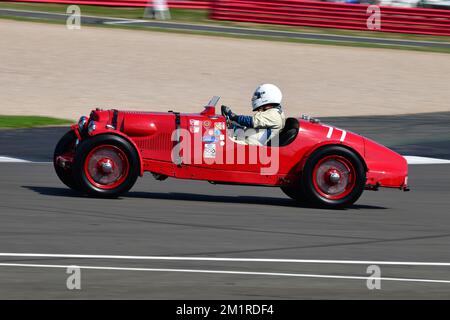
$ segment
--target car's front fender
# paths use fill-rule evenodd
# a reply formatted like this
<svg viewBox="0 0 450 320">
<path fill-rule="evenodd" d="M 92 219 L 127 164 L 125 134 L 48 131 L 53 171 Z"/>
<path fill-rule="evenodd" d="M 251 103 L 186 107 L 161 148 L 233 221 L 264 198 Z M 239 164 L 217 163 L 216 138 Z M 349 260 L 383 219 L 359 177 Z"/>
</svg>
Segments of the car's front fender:
<svg viewBox="0 0 450 320">
<path fill-rule="evenodd" d="M 364 157 L 368 168 L 367 177 L 367 184 L 370 186 L 377 186 L 395 188 L 407 189 L 408 167 L 406 159 L 402 156 L 388 148 L 364 137 L 365 150 L 364 151 Z"/>
</svg>

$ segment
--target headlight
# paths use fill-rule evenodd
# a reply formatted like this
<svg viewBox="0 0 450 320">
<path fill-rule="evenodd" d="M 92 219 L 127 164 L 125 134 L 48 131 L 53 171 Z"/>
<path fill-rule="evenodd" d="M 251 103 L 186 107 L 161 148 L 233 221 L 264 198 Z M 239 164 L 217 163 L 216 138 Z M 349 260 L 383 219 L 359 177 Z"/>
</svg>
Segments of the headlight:
<svg viewBox="0 0 450 320">
<path fill-rule="evenodd" d="M 88 125 L 88 133 L 91 133 L 96 130 L 96 125 L 94 121 L 90 121 Z"/>
<path fill-rule="evenodd" d="M 88 120 L 89 119 L 85 116 L 84 116 L 80 117 L 78 124 L 79 130 L 80 131 L 82 131 L 84 129 L 85 125 Z"/>
</svg>

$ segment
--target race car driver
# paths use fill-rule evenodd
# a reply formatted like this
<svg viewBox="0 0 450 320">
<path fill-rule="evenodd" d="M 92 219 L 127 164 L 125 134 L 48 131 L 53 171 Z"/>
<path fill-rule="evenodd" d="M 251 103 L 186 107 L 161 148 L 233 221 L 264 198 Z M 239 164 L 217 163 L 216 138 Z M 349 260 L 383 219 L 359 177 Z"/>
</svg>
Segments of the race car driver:
<svg viewBox="0 0 450 320">
<path fill-rule="evenodd" d="M 272 84 L 263 84 L 258 86 L 253 95 L 252 102 L 252 110 L 256 112 L 253 116 L 241 115 L 236 115 L 228 106 L 222 106 L 222 115 L 229 117 L 227 118 L 238 125 L 233 127 L 233 129 L 243 128 L 244 134 L 245 143 L 252 145 L 266 145 L 267 141 L 274 137 L 284 126 L 285 122 L 285 116 L 281 106 L 282 96 L 281 90 L 276 86 Z"/>
</svg>

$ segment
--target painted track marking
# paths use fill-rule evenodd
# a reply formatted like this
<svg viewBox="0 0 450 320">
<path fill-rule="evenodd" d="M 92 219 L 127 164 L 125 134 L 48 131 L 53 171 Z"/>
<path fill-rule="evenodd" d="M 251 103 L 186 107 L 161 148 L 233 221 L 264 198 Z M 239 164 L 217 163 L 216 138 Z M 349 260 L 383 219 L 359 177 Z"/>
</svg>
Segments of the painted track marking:
<svg viewBox="0 0 450 320">
<path fill-rule="evenodd" d="M 359 260 L 331 260 L 309 259 L 281 259 L 259 258 L 235 258 L 203 257 L 195 257 L 159 256 L 138 256 L 116 255 L 98 255 L 76 254 L 54 254 L 32 253 L 0 253 L 0 257 L 29 257 L 52 258 L 68 258 L 91 259 L 104 259 L 127 260 L 158 260 L 181 261 L 199 261 L 244 262 L 266 262 L 289 263 L 329 264 L 353 264 L 364 265 L 368 264 L 385 265 L 431 266 L 450 266 L 450 262 L 419 262 L 397 261 L 381 261 Z"/>
<path fill-rule="evenodd" d="M 450 160 L 433 158 L 424 157 L 412 156 L 405 156 L 403 157 L 407 160 L 408 164 L 450 164 Z"/>
<path fill-rule="evenodd" d="M 415 156 L 403 156 L 407 161 L 409 165 L 424 164 L 450 164 L 450 160 L 425 157 Z M 52 162 L 45 161 L 39 162 L 23 159 L 11 157 L 4 156 L 0 156 L 0 163 L 40 163 L 40 164 L 44 163 L 51 164 Z M 340 140 L 341 142 L 345 140 L 346 134 L 345 129 L 342 133 Z M 330 126 L 327 136 L 332 134 L 333 130 Z"/>
<path fill-rule="evenodd" d="M 383 277 L 374 277 L 333 275 L 311 274 L 284 273 L 270 272 L 259 272 L 243 271 L 221 270 L 195 269 L 177 269 L 155 268 L 142 268 L 120 267 L 83 266 L 71 265 L 58 265 L 36 264 L 0 263 L 0 266 L 9 267 L 20 267 L 43 268 L 62 268 L 66 269 L 70 267 L 76 267 L 87 270 L 101 270 L 126 271 L 164 272 L 189 273 L 227 274 L 240 275 L 268 276 L 287 277 L 317 278 L 332 279 L 366 280 L 394 281 L 401 282 L 412 282 L 433 283 L 450 284 L 450 280 L 436 279 L 403 278 Z"/>
<path fill-rule="evenodd" d="M 132 23 L 130 24 L 139 23 L 144 23 L 149 21 L 143 20 L 121 20 L 119 21 L 112 21 L 104 22 L 104 24 L 108 24 L 112 25 L 117 24 L 125 24 Z"/>
<path fill-rule="evenodd" d="M 7 163 L 30 163 L 30 161 L 22 159 L 9 157 L 4 156 L 0 156 L 0 162 Z"/>
</svg>

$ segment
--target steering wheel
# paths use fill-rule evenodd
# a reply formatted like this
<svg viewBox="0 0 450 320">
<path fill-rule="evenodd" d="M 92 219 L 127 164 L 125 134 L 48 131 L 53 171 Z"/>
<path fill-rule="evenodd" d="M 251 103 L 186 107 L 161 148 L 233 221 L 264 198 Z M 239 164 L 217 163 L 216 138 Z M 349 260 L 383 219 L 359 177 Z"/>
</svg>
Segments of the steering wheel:
<svg viewBox="0 0 450 320">
<path fill-rule="evenodd" d="M 221 109 L 221 112 L 224 117 L 225 117 L 226 121 L 227 130 L 228 129 L 233 129 L 233 130 L 237 129 L 241 129 L 245 130 L 246 128 L 238 123 L 231 120 L 229 116 L 225 111 L 224 113 L 224 106 L 225 108 L 224 104 Z"/>
<path fill-rule="evenodd" d="M 222 106 L 221 111 L 222 115 L 224 116 L 226 121 L 226 125 L 227 129 L 233 128 L 232 127 L 232 123 L 230 119 L 228 114 L 224 112 L 223 111 L 223 107 L 225 106 Z"/>
</svg>

